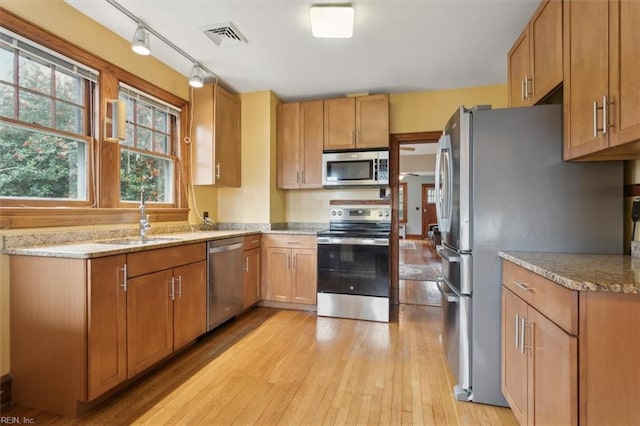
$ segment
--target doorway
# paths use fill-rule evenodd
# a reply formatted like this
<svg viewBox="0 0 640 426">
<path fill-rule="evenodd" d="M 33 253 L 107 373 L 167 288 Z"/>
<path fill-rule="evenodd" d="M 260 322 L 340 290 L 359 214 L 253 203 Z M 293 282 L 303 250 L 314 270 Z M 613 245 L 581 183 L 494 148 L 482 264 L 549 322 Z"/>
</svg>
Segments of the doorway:
<svg viewBox="0 0 640 426">
<path fill-rule="evenodd" d="M 430 234 L 433 226 L 437 225 L 437 217 L 435 201 L 435 184 L 422 184 L 422 223 L 422 239 L 427 239 L 431 238 L 433 234 Z"/>
<path fill-rule="evenodd" d="M 434 192 L 424 189 L 422 185 L 429 185 L 433 189 L 435 177 L 435 150 L 441 131 L 427 132 L 392 134 L 390 141 L 390 179 L 392 214 L 391 253 L 391 303 L 439 305 L 440 296 L 434 280 L 439 272 L 440 261 L 428 233 L 428 224 L 437 222 L 429 217 L 429 196 L 435 202 Z M 399 225 L 402 224 L 405 236 L 400 242 Z M 422 153 L 426 147 L 429 153 Z"/>
</svg>

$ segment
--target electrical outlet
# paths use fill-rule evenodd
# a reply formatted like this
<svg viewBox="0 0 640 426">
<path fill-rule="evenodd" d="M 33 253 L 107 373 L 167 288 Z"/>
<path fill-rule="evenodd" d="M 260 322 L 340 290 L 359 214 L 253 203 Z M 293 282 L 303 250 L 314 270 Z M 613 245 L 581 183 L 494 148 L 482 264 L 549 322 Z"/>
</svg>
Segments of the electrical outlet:
<svg viewBox="0 0 640 426">
<path fill-rule="evenodd" d="M 203 219 L 205 223 L 211 223 L 211 219 L 210 219 L 208 211 L 204 211 L 203 214 Z"/>
</svg>

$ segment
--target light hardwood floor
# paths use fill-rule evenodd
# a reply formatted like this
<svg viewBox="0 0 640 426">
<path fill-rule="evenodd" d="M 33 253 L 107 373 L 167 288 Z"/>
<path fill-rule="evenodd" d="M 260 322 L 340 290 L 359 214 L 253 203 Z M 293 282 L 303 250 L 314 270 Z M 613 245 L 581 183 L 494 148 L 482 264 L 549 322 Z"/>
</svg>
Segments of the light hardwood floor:
<svg viewBox="0 0 640 426">
<path fill-rule="evenodd" d="M 70 419 L 15 406 L 3 411 L 2 416 L 24 416 L 35 419 L 36 424 L 93 424 L 116 425 L 126 424 L 261 425 L 379 424 L 472 425 L 517 425 L 510 409 L 455 401 L 452 397 L 452 377 L 448 374 L 438 336 L 440 332 L 440 308 L 411 305 L 399 305 L 396 322 L 383 323 L 319 317 L 313 312 L 256 308 L 188 349 L 181 355 L 81 418 Z"/>
<path fill-rule="evenodd" d="M 410 304 L 434 306 L 441 306 L 441 296 L 435 281 L 426 281 L 403 279 L 399 279 L 399 302 L 402 304 Z M 415 265 L 440 265 L 440 260 L 431 241 L 425 240 L 401 240 L 399 250 L 399 261 L 400 265 L 404 264 Z"/>
</svg>

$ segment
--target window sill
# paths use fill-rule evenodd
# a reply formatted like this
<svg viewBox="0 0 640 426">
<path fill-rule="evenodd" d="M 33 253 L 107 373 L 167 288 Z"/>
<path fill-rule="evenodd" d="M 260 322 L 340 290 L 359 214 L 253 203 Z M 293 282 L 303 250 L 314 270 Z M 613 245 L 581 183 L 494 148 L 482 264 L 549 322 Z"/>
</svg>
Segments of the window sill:
<svg viewBox="0 0 640 426">
<path fill-rule="evenodd" d="M 115 224 L 128 224 L 137 223 L 140 218 L 140 211 L 136 208 L 82 208 L 60 207 L 55 208 L 23 207 L 1 207 L 0 212 L 0 229 L 17 229 L 74 226 L 104 225 Z M 188 221 L 189 208 L 146 208 L 152 222 L 173 222 Z"/>
</svg>

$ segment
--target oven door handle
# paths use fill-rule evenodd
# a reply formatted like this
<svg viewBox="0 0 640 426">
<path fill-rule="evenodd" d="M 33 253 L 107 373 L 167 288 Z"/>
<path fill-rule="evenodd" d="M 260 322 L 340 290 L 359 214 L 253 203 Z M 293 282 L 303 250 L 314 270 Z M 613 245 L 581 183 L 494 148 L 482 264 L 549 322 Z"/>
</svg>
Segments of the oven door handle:
<svg viewBox="0 0 640 426">
<path fill-rule="evenodd" d="M 382 238 L 344 238 L 322 237 L 317 237 L 317 243 L 323 245 L 327 244 L 348 245 L 380 246 L 389 246 L 389 240 Z"/>
<path fill-rule="evenodd" d="M 449 288 L 451 288 L 446 281 L 443 275 L 439 275 L 436 280 L 436 284 L 440 292 L 445 298 L 447 302 L 452 303 L 459 303 L 461 297 L 444 291 L 442 284 L 446 285 Z"/>
</svg>

